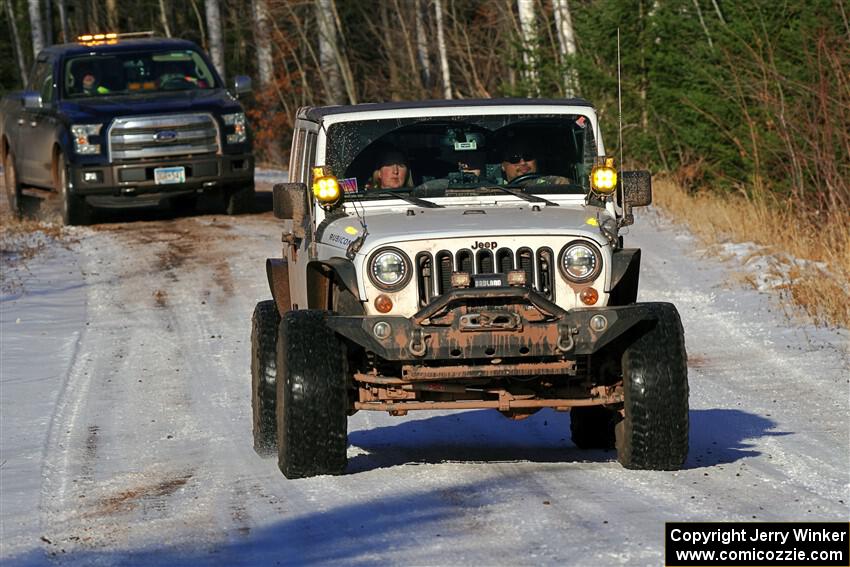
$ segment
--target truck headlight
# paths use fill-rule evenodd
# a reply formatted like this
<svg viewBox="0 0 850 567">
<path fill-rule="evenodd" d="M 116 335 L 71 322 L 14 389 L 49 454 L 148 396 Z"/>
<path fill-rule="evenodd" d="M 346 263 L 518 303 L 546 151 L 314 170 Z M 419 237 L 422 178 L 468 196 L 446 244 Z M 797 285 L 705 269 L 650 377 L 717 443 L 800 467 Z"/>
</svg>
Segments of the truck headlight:
<svg viewBox="0 0 850 567">
<path fill-rule="evenodd" d="M 566 245 L 562 251 L 560 265 L 562 273 L 565 278 L 573 282 L 586 282 L 595 279 L 601 271 L 602 265 L 602 257 L 597 248 L 587 243 L 579 241 L 575 241 Z"/>
<path fill-rule="evenodd" d="M 71 131 L 74 141 L 74 150 L 77 154 L 88 155 L 99 154 L 101 149 L 100 144 L 92 144 L 90 137 L 99 135 L 102 125 L 100 124 L 77 124 L 71 126 Z"/>
<path fill-rule="evenodd" d="M 370 278 L 375 285 L 383 290 L 392 291 L 400 289 L 409 281 L 410 277 L 411 265 L 410 261 L 404 253 L 400 250 L 392 248 L 384 248 L 378 250 L 372 254 L 368 264 Z"/>
<path fill-rule="evenodd" d="M 243 143 L 247 140 L 246 118 L 245 114 L 241 112 L 222 115 L 222 119 L 225 125 L 232 128 L 232 133 L 228 133 L 226 136 L 226 143 L 231 144 Z"/>
</svg>

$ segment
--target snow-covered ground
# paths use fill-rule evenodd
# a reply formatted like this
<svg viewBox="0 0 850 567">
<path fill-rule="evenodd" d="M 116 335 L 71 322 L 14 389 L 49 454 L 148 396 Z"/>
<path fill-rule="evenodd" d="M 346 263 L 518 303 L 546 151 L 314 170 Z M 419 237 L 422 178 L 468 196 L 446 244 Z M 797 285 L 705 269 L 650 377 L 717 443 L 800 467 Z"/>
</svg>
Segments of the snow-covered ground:
<svg viewBox="0 0 850 567">
<path fill-rule="evenodd" d="M 273 459 L 260 459 L 251 448 L 249 334 L 254 302 L 268 297 L 263 259 L 279 254 L 280 228 L 269 213 L 232 218 L 208 216 L 108 224 L 71 231 L 79 241 L 68 249 L 55 245 L 16 270 L 22 286 L 3 296 L 0 311 L 0 558 L 4 565 L 298 565 L 316 563 L 662 565 L 665 521 L 779 521 L 850 520 L 850 332 L 792 324 L 770 296 L 738 285 L 732 274 L 740 265 L 712 257 L 685 232 L 652 212 L 640 215 L 626 242 L 644 249 L 640 299 L 672 301 L 682 314 L 689 356 L 691 440 L 687 466 L 680 472 L 640 472 L 621 469 L 613 452 L 577 450 L 569 440 L 569 415 L 544 410 L 522 422 L 509 421 L 494 411 L 413 413 L 403 418 L 361 411 L 349 420 L 349 467 L 346 476 L 288 481 L 279 472 Z"/>
</svg>

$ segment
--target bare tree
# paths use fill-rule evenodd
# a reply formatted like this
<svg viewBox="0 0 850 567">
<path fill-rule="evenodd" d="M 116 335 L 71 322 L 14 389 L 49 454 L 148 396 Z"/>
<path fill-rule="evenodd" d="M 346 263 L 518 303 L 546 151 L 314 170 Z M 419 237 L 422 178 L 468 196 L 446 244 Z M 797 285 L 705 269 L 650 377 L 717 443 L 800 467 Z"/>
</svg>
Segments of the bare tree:
<svg viewBox="0 0 850 567">
<path fill-rule="evenodd" d="M 22 84 L 26 89 L 28 81 L 27 74 L 27 69 L 18 32 L 16 18 L 12 0 L 5 0 L 5 9 L 10 28 L 13 44 Z"/>
<path fill-rule="evenodd" d="M 316 16 L 318 24 L 319 40 L 319 55 L 321 71 L 326 77 L 327 82 L 326 103 L 331 104 L 340 104 L 344 103 L 342 78 L 337 60 L 338 40 L 336 27 L 333 14 L 332 0 L 316 0 Z"/>
<path fill-rule="evenodd" d="M 525 69 L 525 78 L 529 85 L 528 95 L 539 95 L 539 88 L 537 70 L 537 60 L 536 56 L 537 46 L 537 34 L 535 0 L 517 0 L 518 11 L 522 36 L 523 56 L 523 61 Z"/>
<path fill-rule="evenodd" d="M 28 10 L 30 22 L 33 48 L 33 55 L 36 56 L 44 47 L 44 38 L 42 24 L 40 5 L 39 0 L 28 0 Z"/>
<path fill-rule="evenodd" d="M 425 90 L 430 91 L 432 84 L 430 60 L 428 48 L 427 36 L 424 23 L 424 18 L 421 0 L 415 0 L 415 14 L 416 42 L 418 59 L 420 67 L 420 72 Z"/>
<path fill-rule="evenodd" d="M 66 0 L 57 0 L 61 28 L 62 34 L 62 41 L 66 43 L 71 41 L 69 24 L 67 11 Z"/>
<path fill-rule="evenodd" d="M 165 3 L 165 0 L 159 0 L 159 12 L 160 22 L 163 28 L 166 37 L 172 37 L 169 21 L 168 14 Z"/>
<path fill-rule="evenodd" d="M 107 24 L 109 31 L 114 32 L 118 31 L 118 13 L 117 0 L 106 0 Z"/>
<path fill-rule="evenodd" d="M 274 74 L 273 59 L 271 43 L 271 32 L 269 24 L 269 14 L 268 5 L 266 0 L 252 0 L 253 26 L 253 30 L 256 48 L 257 64 L 257 68 L 260 85 L 265 88 L 272 83 Z"/>
<path fill-rule="evenodd" d="M 435 18 L 437 29 L 437 39 L 441 70 L 443 82 L 443 91 L 445 99 L 452 99 L 452 85 L 450 75 L 445 37 L 443 26 L 443 15 L 442 0 L 435 0 Z"/>
<path fill-rule="evenodd" d="M 221 21 L 219 4 L 219 0 L 205 0 L 205 14 L 209 37 L 209 49 L 212 60 L 219 73 L 223 78 L 226 76 L 224 52 L 221 29 Z"/>
<path fill-rule="evenodd" d="M 573 67 L 569 59 L 576 54 L 576 46 L 575 35 L 568 0 L 552 0 L 557 31 L 562 66 L 564 69 L 564 94 L 568 97 L 574 97 L 579 89 L 578 78 Z"/>
</svg>

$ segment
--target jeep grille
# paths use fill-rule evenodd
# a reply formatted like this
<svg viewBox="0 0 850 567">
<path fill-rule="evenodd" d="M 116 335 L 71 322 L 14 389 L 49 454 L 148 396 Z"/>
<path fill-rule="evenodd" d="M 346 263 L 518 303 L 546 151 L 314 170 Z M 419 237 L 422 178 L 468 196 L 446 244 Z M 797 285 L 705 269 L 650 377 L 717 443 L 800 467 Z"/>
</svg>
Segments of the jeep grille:
<svg viewBox="0 0 850 567">
<path fill-rule="evenodd" d="M 476 250 L 462 249 L 456 251 L 442 250 L 433 255 L 426 252 L 419 253 L 415 259 L 418 293 L 420 305 L 424 306 L 438 296 L 451 289 L 450 277 L 453 271 L 481 274 L 504 273 L 514 270 L 526 271 L 528 281 L 534 289 L 549 299 L 554 301 L 555 275 L 556 267 L 554 254 L 551 248 L 543 247 L 536 250 L 526 247 L 515 249 L 501 248 L 495 250 L 483 249 Z"/>
<path fill-rule="evenodd" d="M 183 155 L 215 153 L 219 151 L 218 129 L 214 118 L 208 114 L 188 114 L 184 115 L 167 115 L 117 118 L 113 122 L 108 131 L 109 156 L 114 160 L 156 158 Z"/>
</svg>

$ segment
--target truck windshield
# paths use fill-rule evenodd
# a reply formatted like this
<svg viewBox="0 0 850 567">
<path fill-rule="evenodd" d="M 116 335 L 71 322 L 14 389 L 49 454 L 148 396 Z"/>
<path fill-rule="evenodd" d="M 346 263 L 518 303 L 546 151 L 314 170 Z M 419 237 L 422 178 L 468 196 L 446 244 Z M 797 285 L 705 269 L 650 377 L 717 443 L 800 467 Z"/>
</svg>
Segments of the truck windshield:
<svg viewBox="0 0 850 567">
<path fill-rule="evenodd" d="M 192 50 L 177 50 L 117 53 L 94 53 L 72 58 L 65 63 L 64 74 L 64 95 L 68 98 L 76 98 L 122 94 L 142 94 L 167 91 L 209 89 L 217 87 L 216 78 L 199 53 Z"/>
<path fill-rule="evenodd" d="M 588 175 L 596 157 L 597 150 L 590 119 L 580 114 L 528 115 L 517 114 L 368 120 L 334 123 L 328 130 L 326 163 L 341 181 L 341 187 L 355 199 L 370 199 L 370 189 L 388 189 L 428 198 L 449 195 L 501 194 L 500 187 L 519 188 L 528 193 L 572 194 L 588 192 Z"/>
</svg>

